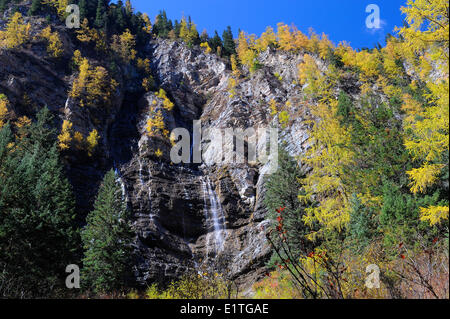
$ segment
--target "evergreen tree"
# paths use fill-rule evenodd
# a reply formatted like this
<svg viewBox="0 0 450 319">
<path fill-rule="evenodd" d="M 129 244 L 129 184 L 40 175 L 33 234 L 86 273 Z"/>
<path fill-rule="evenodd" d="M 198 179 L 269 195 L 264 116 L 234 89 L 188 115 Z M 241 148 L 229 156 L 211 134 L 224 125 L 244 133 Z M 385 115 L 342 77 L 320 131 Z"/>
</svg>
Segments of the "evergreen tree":
<svg viewBox="0 0 450 319">
<path fill-rule="evenodd" d="M 7 5 L 8 0 L 0 0 L 0 12 L 3 13 L 6 8 L 6 3 Z"/>
<path fill-rule="evenodd" d="M 210 38 L 209 44 L 211 48 L 214 52 L 217 52 L 217 48 L 219 47 L 223 47 L 222 39 L 220 37 L 217 31 L 215 31 L 215 34 L 213 38 L 211 40 Z"/>
<path fill-rule="evenodd" d="M 80 0 L 78 6 L 79 4 L 80 16 L 80 21 L 83 21 L 86 17 L 87 19 L 88 10 L 86 0 Z"/>
<path fill-rule="evenodd" d="M 106 18 L 106 11 L 104 5 L 103 0 L 98 0 L 97 5 L 95 22 L 94 23 L 95 27 L 99 28 L 100 29 L 104 27 L 105 26 Z"/>
<path fill-rule="evenodd" d="M 41 10 L 42 6 L 41 1 L 43 0 L 33 0 L 33 1 L 30 8 L 28 12 L 29 15 L 35 15 Z"/>
<path fill-rule="evenodd" d="M 117 30 L 119 33 L 125 30 L 126 26 L 126 20 L 123 6 L 123 2 L 119 0 L 117 4 L 117 9 L 116 7 L 113 17 L 114 15 L 114 23 L 117 27 Z"/>
<path fill-rule="evenodd" d="M 179 38 L 180 35 L 181 25 L 178 20 L 175 20 L 174 23 L 174 31 L 177 38 Z"/>
<path fill-rule="evenodd" d="M 223 33 L 223 37 L 222 35 L 223 41 L 223 51 L 225 55 L 226 56 L 230 56 L 234 54 L 236 54 L 236 45 L 234 41 L 232 31 L 230 26 L 228 26 L 226 30 Z"/>
<path fill-rule="evenodd" d="M 311 230 L 303 223 L 302 218 L 304 214 L 304 208 L 298 198 L 302 191 L 302 186 L 299 180 L 305 175 L 298 164 L 289 154 L 283 145 L 279 147 L 279 166 L 277 172 L 271 175 L 268 179 L 266 185 L 266 192 L 264 196 L 264 203 L 269 213 L 269 218 L 273 220 L 276 226 L 279 223 L 277 211 L 282 210 L 281 215 L 283 219 L 284 230 L 286 231 L 287 243 L 297 259 L 303 253 L 307 253 L 311 248 L 305 237 Z M 274 240 L 276 244 L 280 239 L 277 231 L 274 231 Z M 279 260 L 278 256 L 274 254 L 271 261 L 272 262 Z"/>
<path fill-rule="evenodd" d="M 105 176 L 97 197 L 93 211 L 87 216 L 87 225 L 82 233 L 82 238 L 84 250 L 83 268 L 82 275 L 86 288 L 98 294 L 116 292 L 125 286 L 125 283 L 131 271 L 131 243 L 133 238 L 133 234 L 128 223 L 129 218 L 127 208 L 122 196 L 121 188 L 116 181 L 115 173 L 111 170 Z"/>
<path fill-rule="evenodd" d="M 167 15 L 165 11 L 163 10 L 164 11 L 160 11 L 160 12 L 156 18 L 155 24 L 153 30 L 154 32 L 158 37 L 167 38 L 169 33 L 172 29 L 173 28 L 172 23 L 172 22 L 167 19 Z"/>
<path fill-rule="evenodd" d="M 26 129 L 27 133 L 21 140 L 14 140 L 10 127 L 6 125 L 0 132 L 0 202 L 0 274 L 0 287 L 9 282 L 13 288 L 7 291 L 0 289 L 0 297 L 23 297 L 34 298 L 55 296 L 65 290 L 64 280 L 66 266 L 77 262 L 76 253 L 79 243 L 74 224 L 74 210 L 75 204 L 70 185 L 64 175 L 56 144 L 56 131 L 51 128 L 54 124 L 50 112 L 45 108 L 38 114 L 37 122 Z"/>
</svg>

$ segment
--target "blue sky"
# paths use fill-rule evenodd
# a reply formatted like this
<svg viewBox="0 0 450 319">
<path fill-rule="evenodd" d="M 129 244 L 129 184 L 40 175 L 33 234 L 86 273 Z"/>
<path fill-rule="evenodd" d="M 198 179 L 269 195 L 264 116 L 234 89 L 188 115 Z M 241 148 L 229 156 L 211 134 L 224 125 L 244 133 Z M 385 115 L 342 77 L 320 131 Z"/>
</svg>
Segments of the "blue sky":
<svg viewBox="0 0 450 319">
<path fill-rule="evenodd" d="M 151 17 L 153 22 L 160 9 L 165 9 L 170 19 L 179 19 L 183 14 L 186 16 L 190 15 L 197 25 L 200 33 L 205 28 L 211 36 L 216 28 L 221 36 L 226 26 L 231 25 L 235 37 L 239 28 L 250 34 L 260 35 L 269 24 L 275 28 L 278 22 L 283 22 L 289 25 L 293 23 L 305 34 L 311 26 L 318 33 L 324 33 L 329 35 L 331 40 L 335 43 L 345 40 L 354 48 L 373 47 L 377 42 L 384 44 L 385 35 L 393 30 L 395 26 L 402 26 L 403 17 L 399 8 L 405 4 L 407 0 L 286 0 L 267 1 L 247 0 L 165 0 L 161 1 L 147 0 L 132 0 L 133 7 L 138 11 L 145 12 Z M 370 4 L 376 4 L 380 7 L 381 28 L 375 31 L 366 27 L 366 7 Z"/>
</svg>

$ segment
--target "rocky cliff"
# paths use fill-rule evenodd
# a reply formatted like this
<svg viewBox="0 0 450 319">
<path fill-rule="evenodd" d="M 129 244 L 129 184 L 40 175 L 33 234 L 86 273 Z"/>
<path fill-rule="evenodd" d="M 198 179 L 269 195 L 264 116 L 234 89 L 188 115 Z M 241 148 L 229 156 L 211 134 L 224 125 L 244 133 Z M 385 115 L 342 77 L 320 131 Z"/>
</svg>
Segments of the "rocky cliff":
<svg viewBox="0 0 450 319">
<path fill-rule="evenodd" d="M 162 108 L 163 101 L 152 92 L 141 93 L 131 65 L 120 66 L 121 82 L 113 100 L 107 111 L 83 109 L 67 95 L 74 78 L 67 66 L 74 51 L 73 39 L 62 27 L 59 31 L 64 40 L 64 56 L 57 61 L 47 57 L 44 45 L 37 40 L 20 49 L 0 51 L 0 91 L 6 95 L 11 103 L 12 118 L 26 115 L 33 117 L 36 111 L 46 105 L 58 116 L 58 128 L 64 119 L 71 121 L 75 129 L 85 135 L 95 127 L 101 136 L 100 149 L 94 159 L 73 152 L 65 157 L 67 173 L 74 188 L 81 222 L 91 207 L 101 179 L 108 169 L 114 168 L 128 204 L 133 213 L 133 220 L 137 234 L 136 241 L 137 260 L 135 270 L 136 279 L 142 285 L 157 281 L 164 282 L 206 265 L 227 274 L 246 287 L 265 274 L 264 265 L 272 251 L 264 238 L 268 224 L 263 199 L 267 165 L 249 163 L 233 164 L 217 164 L 214 159 L 216 146 L 206 136 L 201 143 L 204 150 L 202 164 L 173 164 L 169 157 L 171 145 L 167 141 L 149 136 L 146 129 L 150 105 L 162 110 L 165 126 L 169 131 L 181 126 L 193 133 L 193 120 L 201 120 L 203 130 L 210 128 L 252 128 L 273 126 L 279 128 L 279 142 L 287 140 L 291 154 L 299 155 L 307 146 L 308 128 L 303 120 L 308 114 L 308 109 L 303 104 L 302 88 L 297 84 L 297 67 L 304 57 L 268 50 L 259 56 L 261 68 L 253 74 L 244 72 L 231 96 L 228 85 L 232 73 L 226 61 L 212 54 L 207 54 L 199 48 L 188 48 L 185 44 L 168 40 L 151 40 L 145 50 L 145 56 L 150 59 L 152 72 L 158 86 L 164 89 L 175 106 L 170 112 Z M 268 106 L 271 100 L 283 105 L 289 100 L 296 117 L 284 128 L 279 127 L 277 119 L 272 117 Z M 33 30 L 40 29 L 44 19 L 32 19 Z M 159 157 L 155 155 L 155 149 L 160 149 L 163 155 Z M 101 64 L 94 58 L 89 58 L 92 64 Z"/>
</svg>

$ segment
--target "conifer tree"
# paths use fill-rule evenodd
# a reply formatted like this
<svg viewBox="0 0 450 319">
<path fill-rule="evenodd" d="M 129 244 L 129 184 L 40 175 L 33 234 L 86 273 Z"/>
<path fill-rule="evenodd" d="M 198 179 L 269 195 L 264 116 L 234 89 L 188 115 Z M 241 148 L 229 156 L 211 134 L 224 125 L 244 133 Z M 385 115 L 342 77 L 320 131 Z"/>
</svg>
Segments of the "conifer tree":
<svg viewBox="0 0 450 319">
<path fill-rule="evenodd" d="M 56 144 L 56 131 L 52 128 L 54 124 L 49 110 L 45 108 L 38 114 L 36 123 L 29 126 L 24 138 L 15 141 L 8 125 L 0 130 L 0 196 L 0 266 L 4 275 L 3 280 L 13 281 L 14 289 L 8 292 L 0 291 L 3 297 L 23 297 L 34 298 L 56 296 L 56 292 L 64 290 L 65 269 L 67 265 L 77 263 L 76 253 L 79 243 L 74 224 L 74 210 L 75 204 L 70 185 L 63 173 L 63 169 Z M 14 142 L 14 148 L 10 147 Z"/>
<path fill-rule="evenodd" d="M 223 41 L 223 51 L 225 56 L 230 56 L 234 54 L 236 54 L 236 45 L 234 41 L 232 31 L 230 26 L 228 26 L 226 30 L 223 33 L 223 37 L 222 35 Z"/>
<path fill-rule="evenodd" d="M 31 15 L 36 15 L 40 10 L 42 6 L 42 0 L 33 0 L 33 1 L 29 10 L 28 14 Z"/>
<path fill-rule="evenodd" d="M 98 0 L 97 5 L 95 22 L 94 23 L 95 27 L 99 28 L 100 29 L 104 27 L 105 26 L 106 18 L 106 13 L 104 5 L 103 0 Z"/>
<path fill-rule="evenodd" d="M 87 19 L 87 5 L 86 1 L 88 0 L 80 0 L 78 6 L 79 4 L 80 16 L 80 21 L 83 21 L 86 17 Z"/>
<path fill-rule="evenodd" d="M 133 233 L 129 224 L 129 214 L 125 203 L 120 185 L 117 183 L 115 174 L 112 169 L 105 176 L 99 191 L 93 210 L 87 217 L 87 225 L 82 232 L 82 238 L 84 253 L 82 275 L 82 281 L 86 289 L 91 290 L 97 294 L 117 292 L 125 286 L 128 277 L 131 273 L 131 266 L 132 250 L 131 245 L 133 237 Z"/>
<path fill-rule="evenodd" d="M 222 39 L 220 37 L 217 31 L 216 30 L 213 38 L 209 40 L 209 44 L 211 48 L 214 52 L 217 52 L 217 48 L 219 47 L 223 47 Z"/>
<path fill-rule="evenodd" d="M 266 185 L 266 192 L 264 196 L 264 202 L 271 218 L 275 225 L 278 223 L 278 217 L 277 211 L 282 211 L 283 222 L 287 237 L 288 244 L 293 254 L 298 258 L 303 253 L 308 253 L 309 244 L 305 237 L 311 229 L 303 223 L 302 218 L 304 214 L 304 208 L 297 197 L 302 193 L 302 187 L 300 180 L 304 175 L 297 161 L 289 155 L 284 145 L 279 147 L 279 167 L 276 173 L 272 174 L 268 179 Z M 279 236 L 273 240 L 278 241 Z M 273 260 L 279 258 L 274 256 Z M 276 231 L 274 234 L 278 234 Z"/>
</svg>

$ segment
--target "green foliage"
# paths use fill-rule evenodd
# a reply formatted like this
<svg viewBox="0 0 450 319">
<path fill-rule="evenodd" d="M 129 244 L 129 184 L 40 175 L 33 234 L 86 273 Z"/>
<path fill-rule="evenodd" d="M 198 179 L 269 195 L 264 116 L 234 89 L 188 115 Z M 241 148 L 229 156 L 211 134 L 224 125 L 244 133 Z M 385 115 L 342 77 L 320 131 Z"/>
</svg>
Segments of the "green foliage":
<svg viewBox="0 0 450 319">
<path fill-rule="evenodd" d="M 35 15 L 40 12 L 40 11 L 42 8 L 42 0 L 33 0 L 33 1 L 29 10 L 28 14 L 31 15 Z"/>
<path fill-rule="evenodd" d="M 234 54 L 236 54 L 236 45 L 234 41 L 232 31 L 230 26 L 229 25 L 225 31 L 224 31 L 222 36 L 223 40 L 223 51 L 224 55 L 229 57 L 230 56 Z"/>
<path fill-rule="evenodd" d="M 361 252 L 371 243 L 375 240 L 377 235 L 379 235 L 377 230 L 378 224 L 378 217 L 374 208 L 363 205 L 360 199 L 355 194 L 350 201 L 350 220 L 348 228 L 348 234 L 347 239 L 354 250 L 354 251 Z"/>
<path fill-rule="evenodd" d="M 105 26 L 106 18 L 106 14 L 103 0 L 98 0 L 97 5 L 95 23 L 94 21 L 94 26 L 100 29 L 104 27 Z"/>
<path fill-rule="evenodd" d="M 223 47 L 222 39 L 220 37 L 217 32 L 216 30 L 215 33 L 214 37 L 209 40 L 209 45 L 211 48 L 213 52 L 217 52 L 217 48 L 219 47 Z"/>
<path fill-rule="evenodd" d="M 169 32 L 173 29 L 173 25 L 171 21 L 167 17 L 167 13 L 163 10 L 157 15 L 154 26 L 153 27 L 153 31 L 158 37 L 167 38 L 169 34 Z"/>
<path fill-rule="evenodd" d="M 266 192 L 264 196 L 264 203 L 269 213 L 269 218 L 274 222 L 272 226 L 275 230 L 281 221 L 279 216 L 281 215 L 291 251 L 296 258 L 311 249 L 310 243 L 306 240 L 305 236 L 310 232 L 310 228 L 305 225 L 302 219 L 304 212 L 304 207 L 297 198 L 302 192 L 302 187 L 300 180 L 304 174 L 297 161 L 290 156 L 284 146 L 279 147 L 279 157 L 278 170 L 267 179 L 266 186 Z M 280 259 L 274 254 L 270 263 L 271 265 Z M 275 231 L 275 242 L 280 240 Z M 282 211 L 280 214 L 276 211 Z"/>
<path fill-rule="evenodd" d="M 45 108 L 37 115 L 37 122 L 28 127 L 22 139 L 15 140 L 9 126 L 5 126 L 0 132 L 0 203 L 0 271 L 3 275 L 0 291 L 0 297 L 26 297 L 31 298 L 55 296 L 56 292 L 65 290 L 64 279 L 66 266 L 77 262 L 76 251 L 79 246 L 79 241 L 74 222 L 74 199 L 69 182 L 64 176 L 56 143 L 56 134 L 52 117 L 49 111 Z M 4 290 L 8 283 L 12 283 L 12 290 Z"/>
<path fill-rule="evenodd" d="M 120 185 L 117 183 L 115 174 L 112 169 L 106 174 L 98 194 L 93 211 L 87 216 L 87 224 L 81 234 L 83 243 L 84 253 L 82 275 L 82 281 L 85 289 L 100 294 L 117 292 L 125 287 L 131 273 L 132 250 L 131 245 L 133 237 L 133 233 L 129 224 L 129 213 L 123 198 Z"/>
<path fill-rule="evenodd" d="M 443 205 L 449 203 L 444 200 L 439 200 L 439 195 L 437 192 L 430 196 L 426 196 L 420 197 L 410 194 L 407 189 L 403 189 L 392 183 L 386 182 L 383 186 L 383 203 L 379 219 L 380 227 L 384 234 L 384 244 L 389 248 L 396 248 L 400 242 L 409 247 L 414 247 L 417 242 L 417 238 L 423 237 L 431 241 L 434 238 L 439 235 L 444 235 L 445 231 L 436 227 L 431 227 L 425 222 L 419 221 L 419 207 L 427 207 L 431 205 Z"/>
</svg>

